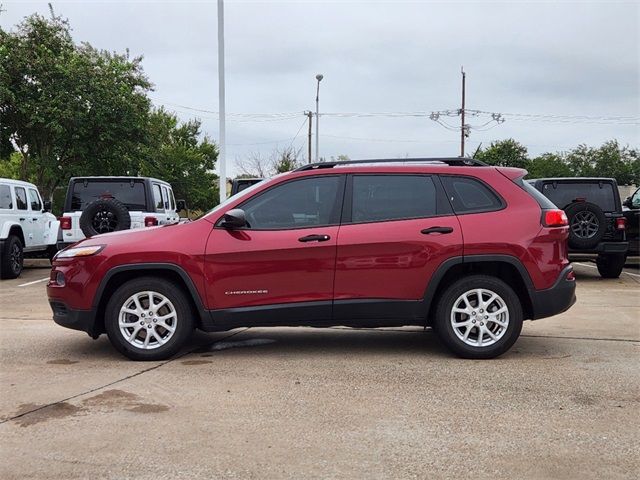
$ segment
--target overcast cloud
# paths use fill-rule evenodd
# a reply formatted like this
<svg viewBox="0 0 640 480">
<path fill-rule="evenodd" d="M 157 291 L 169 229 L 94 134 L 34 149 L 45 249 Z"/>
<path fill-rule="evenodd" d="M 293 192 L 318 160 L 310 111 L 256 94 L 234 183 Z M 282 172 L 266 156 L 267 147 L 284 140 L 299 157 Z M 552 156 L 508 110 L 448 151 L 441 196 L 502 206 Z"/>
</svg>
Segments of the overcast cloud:
<svg viewBox="0 0 640 480">
<path fill-rule="evenodd" d="M 532 154 L 570 148 L 582 142 L 593 146 L 613 138 L 640 147 L 639 2 L 301 2 L 243 2 L 226 0 L 225 7 L 228 112 L 300 112 L 314 108 L 315 73 L 324 73 L 320 96 L 321 112 L 397 112 L 428 111 L 460 108 L 460 65 L 464 65 L 467 75 L 467 108 L 503 113 L 506 122 L 487 131 L 472 131 L 467 151 L 495 140 L 512 137 L 526 145 Z M 83 2 L 53 2 L 57 13 L 69 18 L 75 41 L 87 41 L 96 47 L 144 56 L 143 67 L 155 86 L 154 102 L 218 111 L 216 2 Z M 352 158 L 458 155 L 459 135 L 426 118 L 342 118 L 330 116 L 320 118 L 321 156 L 348 155 Z M 287 120 L 263 122 L 229 122 L 227 126 L 228 155 L 230 159 L 253 152 L 267 154 L 277 147 L 288 147 L 306 118 L 301 115 Z M 508 113 L 590 116 L 636 116 L 635 125 L 541 121 L 521 120 Z M 46 2 L 3 2 L 0 25 L 7 30 L 33 11 L 48 13 Z M 214 114 L 198 113 L 167 105 L 182 118 L 201 117 L 205 133 L 217 140 L 218 124 Z M 306 125 L 292 144 L 306 152 Z M 470 119 L 472 124 L 484 123 L 484 119 Z"/>
</svg>

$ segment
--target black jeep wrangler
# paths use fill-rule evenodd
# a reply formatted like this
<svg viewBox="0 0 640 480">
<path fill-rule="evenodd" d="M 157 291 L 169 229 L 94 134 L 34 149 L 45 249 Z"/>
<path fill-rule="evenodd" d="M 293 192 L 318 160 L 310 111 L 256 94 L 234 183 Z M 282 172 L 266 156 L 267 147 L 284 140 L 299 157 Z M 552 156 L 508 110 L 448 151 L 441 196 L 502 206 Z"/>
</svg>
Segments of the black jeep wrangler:
<svg viewBox="0 0 640 480">
<path fill-rule="evenodd" d="M 548 198 L 558 207 L 564 210 L 569 220 L 570 230 L 568 243 L 570 256 L 574 258 L 584 254 L 596 254 L 596 265 L 601 276 L 605 278 L 618 278 L 624 267 L 629 246 L 625 233 L 625 221 L 616 180 L 611 178 L 593 178 L 575 177 L 573 178 L 548 178 L 527 180 L 533 186 Z"/>
</svg>

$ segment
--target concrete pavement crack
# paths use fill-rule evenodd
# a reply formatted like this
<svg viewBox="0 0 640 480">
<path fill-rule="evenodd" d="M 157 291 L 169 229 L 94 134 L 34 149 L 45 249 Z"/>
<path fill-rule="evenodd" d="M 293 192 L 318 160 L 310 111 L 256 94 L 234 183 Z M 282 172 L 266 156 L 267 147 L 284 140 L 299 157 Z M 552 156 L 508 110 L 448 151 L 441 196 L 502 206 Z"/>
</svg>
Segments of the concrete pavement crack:
<svg viewBox="0 0 640 480">
<path fill-rule="evenodd" d="M 151 367 L 142 370 L 124 377 L 102 385 L 65 398 L 57 401 L 46 404 L 25 412 L 0 421 L 0 425 L 4 424 L 13 420 L 24 417 L 49 407 L 63 403 L 100 390 L 157 369 L 161 367 L 177 360 L 185 356 L 195 352 L 203 347 L 203 345 L 198 345 L 198 346 Z M 239 334 L 247 331 L 250 328 L 246 328 L 232 333 L 213 342 L 213 344 L 220 342 Z"/>
</svg>

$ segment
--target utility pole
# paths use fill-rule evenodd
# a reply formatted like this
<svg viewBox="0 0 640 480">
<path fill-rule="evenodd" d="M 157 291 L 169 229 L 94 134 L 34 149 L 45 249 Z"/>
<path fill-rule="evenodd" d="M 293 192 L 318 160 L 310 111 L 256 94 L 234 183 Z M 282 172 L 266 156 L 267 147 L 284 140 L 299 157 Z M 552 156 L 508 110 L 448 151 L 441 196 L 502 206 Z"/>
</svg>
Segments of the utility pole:
<svg viewBox="0 0 640 480">
<path fill-rule="evenodd" d="M 227 196 L 226 159 L 226 153 L 225 149 L 226 145 L 226 127 L 225 122 L 226 118 L 225 105 L 225 83 L 224 60 L 224 7 L 223 0 L 218 0 L 217 4 L 218 22 L 218 64 L 219 98 L 219 153 L 218 157 L 219 167 L 219 197 L 221 203 L 225 201 Z"/>
<path fill-rule="evenodd" d="M 312 163 L 312 123 L 313 113 L 310 111 L 307 112 L 308 120 L 308 164 Z"/>
<path fill-rule="evenodd" d="M 466 75 L 464 71 L 463 67 L 461 67 L 462 79 L 462 93 L 461 116 L 461 144 L 460 157 L 464 157 L 465 153 L 465 93 L 465 85 Z"/>
<path fill-rule="evenodd" d="M 315 141 L 316 145 L 316 162 L 320 162 L 319 145 L 319 89 L 320 83 L 323 78 L 323 74 L 317 74 L 316 77 L 317 82 L 316 105 L 316 137 Z"/>
</svg>

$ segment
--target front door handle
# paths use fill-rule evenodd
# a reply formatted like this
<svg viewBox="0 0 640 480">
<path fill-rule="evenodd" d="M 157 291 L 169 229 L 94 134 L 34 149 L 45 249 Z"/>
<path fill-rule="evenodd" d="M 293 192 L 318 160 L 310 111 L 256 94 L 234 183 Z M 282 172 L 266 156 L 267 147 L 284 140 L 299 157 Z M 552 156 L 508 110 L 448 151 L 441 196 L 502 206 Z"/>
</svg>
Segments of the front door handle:
<svg viewBox="0 0 640 480">
<path fill-rule="evenodd" d="M 421 230 L 422 235 L 423 234 L 432 234 L 436 233 L 443 234 L 448 234 L 453 232 L 453 228 L 451 227 L 442 227 L 434 226 L 436 227 L 432 227 Z"/>
<path fill-rule="evenodd" d="M 25 218 L 19 218 L 19 221 L 24 221 L 27 219 Z"/>
<path fill-rule="evenodd" d="M 301 242 L 312 242 L 316 241 L 318 242 L 322 242 L 330 240 L 330 236 L 329 235 L 319 234 L 314 234 L 306 236 L 297 239 Z"/>
<path fill-rule="evenodd" d="M 32 218 L 33 221 L 38 221 L 38 218 Z"/>
</svg>

